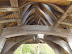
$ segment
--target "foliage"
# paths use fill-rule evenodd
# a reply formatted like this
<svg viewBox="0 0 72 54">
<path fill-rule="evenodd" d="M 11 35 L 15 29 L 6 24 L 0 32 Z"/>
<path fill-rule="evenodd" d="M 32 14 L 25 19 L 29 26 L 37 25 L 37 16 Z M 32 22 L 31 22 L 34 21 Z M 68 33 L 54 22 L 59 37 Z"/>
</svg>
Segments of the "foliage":
<svg viewBox="0 0 72 54">
<path fill-rule="evenodd" d="M 22 54 L 23 54 L 27 53 L 25 54 L 29 53 L 33 54 L 37 54 L 38 48 L 38 44 L 23 44 L 19 47 L 18 48 L 14 53 L 15 54 L 20 54 L 21 49 L 22 47 Z M 54 52 L 51 48 L 51 47 L 46 44 L 39 44 L 39 46 L 40 54 L 56 54 Z"/>
</svg>

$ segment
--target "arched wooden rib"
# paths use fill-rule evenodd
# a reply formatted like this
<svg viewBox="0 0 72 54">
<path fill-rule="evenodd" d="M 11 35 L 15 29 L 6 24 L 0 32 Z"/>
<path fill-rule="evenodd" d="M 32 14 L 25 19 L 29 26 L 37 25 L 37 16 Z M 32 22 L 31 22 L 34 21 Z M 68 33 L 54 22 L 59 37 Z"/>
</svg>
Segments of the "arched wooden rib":
<svg viewBox="0 0 72 54">
<path fill-rule="evenodd" d="M 54 4 L 48 4 L 57 11 L 62 12 L 60 13 L 65 13 L 65 11 L 61 8 Z"/>
<path fill-rule="evenodd" d="M 38 9 L 44 16 L 47 20 L 52 27 L 54 24 L 52 20 L 48 14 L 40 9 L 41 8 L 37 7 L 37 11 Z"/>
<path fill-rule="evenodd" d="M 37 18 L 33 18 L 28 24 L 29 25 L 35 21 L 36 19 Z"/>
<path fill-rule="evenodd" d="M 29 15 L 33 12 L 35 12 L 35 8 L 31 9 L 31 10 L 26 12 L 26 13 L 23 17 L 22 25 L 23 24 L 24 24 Z"/>
<path fill-rule="evenodd" d="M 26 21 L 24 25 L 26 25 L 28 23 L 28 25 L 29 25 L 35 21 L 37 20 L 36 18 L 38 18 L 36 17 L 36 14 L 33 14 L 33 15 L 29 16 L 29 18 Z M 41 21 L 40 24 L 42 24 Z M 36 23 L 37 23 L 37 22 Z M 36 25 L 37 25 L 37 24 Z"/>
<path fill-rule="evenodd" d="M 37 17 L 36 18 L 40 19 L 45 23 L 43 24 L 48 25 L 46 21 L 36 12 L 35 15 L 30 16 L 27 20 L 26 19 L 25 26 L 28 22 L 29 20 L 30 22 L 30 19 L 35 17 L 36 14 Z"/>
<path fill-rule="evenodd" d="M 44 23 L 44 24 L 48 26 L 47 22 L 46 22 L 42 16 L 39 15 L 41 14 L 36 13 L 38 17 L 40 17 Z"/>
<path fill-rule="evenodd" d="M 44 4 L 42 4 L 40 5 L 44 8 L 42 9 L 46 9 L 45 10 L 50 16 L 53 20 L 57 21 L 57 18 L 53 13 L 51 9 L 48 5 Z"/>
<path fill-rule="evenodd" d="M 22 37 L 18 37 L 11 39 L 10 39 L 7 41 L 6 42 L 4 47 L 1 53 L 1 54 L 5 54 L 7 52 L 11 49 L 13 48 L 11 47 L 15 47 L 13 46 L 17 45 L 17 43 L 18 43 L 22 42 L 20 41 L 27 42 L 25 41 L 33 38 L 33 36 L 28 36 L 30 37 L 25 36 L 27 37 L 23 36 Z M 18 48 L 14 48 L 15 50 L 14 51 Z M 19 44 L 21 45 L 23 43 Z M 16 41 L 15 42 L 15 40 L 16 40 Z M 17 47 L 18 47 L 19 46 L 17 46 Z"/>
<path fill-rule="evenodd" d="M 70 54 L 72 53 L 72 52 L 68 44 L 68 43 L 63 40 L 59 38 L 53 37 L 45 37 L 45 39 L 47 39 L 57 44 L 63 48 Z"/>
<path fill-rule="evenodd" d="M 31 5 L 30 3 L 29 5 L 28 5 L 22 10 L 21 14 L 22 18 L 23 16 L 29 8 Z"/>
<path fill-rule="evenodd" d="M 46 43 L 54 50 L 55 54 L 63 54 L 63 52 L 59 49 L 63 49 L 61 47 L 53 42 L 46 39 L 42 40 Z"/>
<path fill-rule="evenodd" d="M 28 25 L 30 25 L 32 23 L 37 23 L 35 24 L 33 25 L 38 25 L 41 24 L 39 25 L 44 25 L 43 24 L 40 20 L 39 24 L 38 24 L 39 19 L 36 18 L 34 19 L 31 21 L 30 21 Z"/>
<path fill-rule="evenodd" d="M 31 19 L 35 17 L 35 15 L 31 15 L 33 16 L 29 16 L 29 17 L 26 21 L 24 25 L 26 25 Z"/>
<path fill-rule="evenodd" d="M 20 10 L 21 9 L 28 5 L 33 4 L 33 2 L 27 2 L 29 3 L 24 3 L 24 4 L 20 6 Z"/>
</svg>

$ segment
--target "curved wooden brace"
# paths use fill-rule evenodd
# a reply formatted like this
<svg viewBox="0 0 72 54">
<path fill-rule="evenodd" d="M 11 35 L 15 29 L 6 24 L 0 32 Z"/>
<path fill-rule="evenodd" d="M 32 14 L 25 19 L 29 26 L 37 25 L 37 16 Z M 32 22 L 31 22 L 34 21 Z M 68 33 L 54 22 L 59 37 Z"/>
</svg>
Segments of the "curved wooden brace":
<svg viewBox="0 0 72 54">
<path fill-rule="evenodd" d="M 31 20 L 28 24 L 29 25 L 35 22 L 36 26 L 37 24 L 38 23 L 34 21 L 38 20 L 35 18 Z"/>
<path fill-rule="evenodd" d="M 33 12 L 35 12 L 35 8 L 34 8 L 29 11 L 27 11 L 23 18 L 22 24 L 24 24 L 29 15 Z"/>
<path fill-rule="evenodd" d="M 23 43 L 23 44 L 31 40 L 32 40 L 34 39 L 30 38 L 19 42 L 15 45 L 9 50 L 4 54 L 11 54 L 9 53 L 13 54 L 16 49 Z"/>
<path fill-rule="evenodd" d="M 21 13 L 23 19 L 23 16 L 32 4 L 27 5 L 24 9 L 23 9 Z"/>
<path fill-rule="evenodd" d="M 52 20 L 48 14 L 40 9 L 41 8 L 37 7 L 37 10 L 41 12 L 47 20 L 52 27 L 54 25 Z"/>
<path fill-rule="evenodd" d="M 60 13 L 65 13 L 65 11 L 61 8 L 54 4 L 50 4 L 49 2 L 49 5 L 57 11 L 62 12 Z"/>
<path fill-rule="evenodd" d="M 46 39 L 40 39 L 46 43 L 54 50 L 55 54 L 69 54 L 66 52 L 64 52 L 64 49 L 58 45 L 51 41 Z"/>
<path fill-rule="evenodd" d="M 33 4 L 33 2 L 27 2 L 29 3 L 25 3 L 19 7 L 21 9 L 28 5 Z"/>
<path fill-rule="evenodd" d="M 55 52 L 55 54 L 69 54 L 66 52 L 64 52 L 64 49 L 58 45 L 48 40 L 45 40 L 46 43 L 52 47 L 52 48 Z"/>
<path fill-rule="evenodd" d="M 45 10 L 50 16 L 54 21 L 57 21 L 57 18 L 53 13 L 49 5 L 45 4 L 41 4 L 41 7 L 42 5 L 43 9 L 45 9 Z"/>
<path fill-rule="evenodd" d="M 36 14 L 36 19 L 37 18 L 40 19 L 45 23 L 43 24 L 47 25 L 47 22 L 37 13 L 35 13 L 35 15 L 30 16 L 27 20 L 26 19 L 25 25 L 33 18 L 35 17 Z"/>
<path fill-rule="evenodd" d="M 6 52 L 5 53 L 4 52 L 2 54 L 13 54 L 14 51 L 17 49 L 22 43 L 25 43 L 30 41 L 31 42 L 30 40 L 32 40 L 32 38 L 26 38 L 26 39 L 24 39 L 22 38 L 23 40 L 19 39 L 20 41 L 17 41 L 17 43 L 14 44 L 12 47 L 11 46 L 9 46 L 9 44 L 8 44 L 9 47 L 11 47 L 9 50 L 7 50 L 8 49 L 7 47 L 5 48 L 6 49 Z M 55 54 L 63 54 L 60 52 L 60 49 L 59 49 L 60 47 L 57 46 L 57 45 L 50 41 L 46 41 L 47 44 L 50 45 L 50 47 L 54 50 Z M 14 41 L 14 38 L 12 42 Z M 29 41 L 28 41 L 29 40 Z M 16 41 L 15 41 L 16 42 Z M 6 48 L 7 48 L 7 49 Z"/>
<path fill-rule="evenodd" d="M 32 37 L 34 36 L 28 36 L 30 37 L 24 36 L 20 37 L 14 39 L 10 39 L 7 41 L 2 52 L 0 53 L 3 54 L 8 54 L 12 53 L 13 54 L 13 53 L 22 43 L 29 42 L 27 40 L 31 41 L 30 40 L 30 39 L 33 40 Z M 53 49 L 56 54 L 66 54 L 67 53 L 62 50 L 59 49 L 63 49 L 61 47 L 57 45 L 57 42 L 56 44 L 52 41 L 49 39 L 47 40 L 45 37 L 44 41 Z M 9 40 L 12 40 L 11 43 Z M 57 40 L 56 38 L 55 40 Z M 17 40 L 16 41 L 16 39 L 17 39 Z M 63 53 L 63 52 L 64 52 L 65 53 Z"/>
<path fill-rule="evenodd" d="M 36 13 L 39 18 L 40 16 L 40 20 L 41 18 L 42 20 L 47 27 L 48 25 L 47 23 L 42 16 L 39 15 L 41 14 Z"/>
<path fill-rule="evenodd" d="M 47 39 L 57 44 L 63 48 L 70 54 L 72 53 L 72 51 L 69 46 L 68 43 L 63 40 L 59 38 L 53 37 L 45 37 L 45 39 Z"/>
<path fill-rule="evenodd" d="M 29 25 L 35 22 L 36 24 L 33 25 L 40 25 L 38 24 L 43 25 L 43 23 L 39 20 L 41 19 L 34 18 L 27 24 Z M 40 21 L 40 22 L 39 23 L 39 21 Z"/>
<path fill-rule="evenodd" d="M 49 15 L 43 11 L 37 6 L 37 8 L 36 8 L 40 13 L 44 15 L 44 16 L 50 24 L 52 26 L 53 26 L 53 22 Z M 26 18 L 28 18 L 29 14 L 30 14 L 30 10 L 28 13 L 26 11 L 26 15 L 25 13 L 23 20 L 23 24 L 25 22 Z M 28 8 L 29 8 L 29 7 L 28 6 Z M 28 15 L 28 16 L 27 16 L 27 15 Z"/>
<path fill-rule="evenodd" d="M 21 36 L 23 37 L 12 38 L 11 40 L 11 38 L 7 41 L 6 42 L 4 47 L 1 53 L 2 54 L 4 54 L 14 46 L 18 43 L 22 42 L 20 41 L 25 41 L 31 38 L 34 38 L 31 36 L 29 37 L 25 36 L 27 37 Z M 15 49 L 16 49 L 16 48 L 15 47 Z"/>
<path fill-rule="evenodd" d="M 31 15 L 33 16 L 29 16 L 24 25 L 26 25 L 31 19 L 35 17 L 35 15 Z"/>
</svg>

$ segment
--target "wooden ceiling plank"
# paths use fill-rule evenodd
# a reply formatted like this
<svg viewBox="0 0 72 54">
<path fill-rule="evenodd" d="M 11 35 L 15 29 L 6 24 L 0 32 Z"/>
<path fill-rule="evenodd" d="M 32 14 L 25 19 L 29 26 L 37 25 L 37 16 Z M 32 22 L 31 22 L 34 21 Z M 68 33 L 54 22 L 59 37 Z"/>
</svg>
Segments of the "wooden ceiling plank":
<svg viewBox="0 0 72 54">
<path fill-rule="evenodd" d="M 8 12 L 15 11 L 19 11 L 19 8 L 0 8 L 0 12 Z"/>
<path fill-rule="evenodd" d="M 39 25 L 29 25 L 25 26 L 16 26 L 14 27 L 4 28 L 1 36 L 8 38 L 18 36 L 24 35 L 28 35 L 32 34 L 30 35 L 39 34 L 51 35 L 59 37 L 69 37 L 70 34 L 69 34 L 67 30 L 58 28 L 56 28 L 49 26 L 51 27 L 47 26 L 45 26 L 41 25 L 43 26 Z"/>
<path fill-rule="evenodd" d="M 12 18 L 14 19 L 11 18 L 9 19 L 0 19 L 0 23 L 3 23 L 14 22 L 17 20 L 22 20 L 20 19 Z"/>
<path fill-rule="evenodd" d="M 72 10 L 72 3 L 70 6 L 60 19 L 59 19 L 55 25 L 56 28 L 65 18 L 71 14 Z"/>
<path fill-rule="evenodd" d="M 20 8 L 18 6 L 18 0 L 10 0 L 11 6 L 12 7 Z M 13 12 L 16 19 L 17 18 L 21 18 L 19 12 L 19 10 L 15 12 Z M 21 25 L 21 20 L 17 20 L 17 24 L 20 25 Z"/>
</svg>

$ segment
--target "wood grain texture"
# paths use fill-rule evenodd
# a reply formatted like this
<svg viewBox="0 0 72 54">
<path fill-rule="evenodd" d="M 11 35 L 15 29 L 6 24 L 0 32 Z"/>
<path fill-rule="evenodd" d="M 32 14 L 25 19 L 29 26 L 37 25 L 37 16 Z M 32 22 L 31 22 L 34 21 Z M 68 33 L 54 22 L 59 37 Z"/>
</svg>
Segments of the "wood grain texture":
<svg viewBox="0 0 72 54">
<path fill-rule="evenodd" d="M 21 26 L 11 27 L 3 29 L 3 32 L 1 36 L 3 36 L 7 38 L 12 37 L 24 35 L 36 34 L 40 34 L 53 35 L 60 37 L 69 37 L 69 32 L 68 34 L 67 30 L 58 28 L 55 28 L 47 26 L 40 26 L 34 25 L 30 25 L 28 26 Z"/>
</svg>

